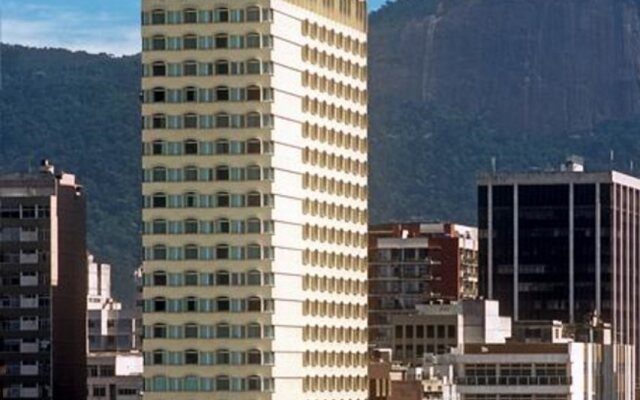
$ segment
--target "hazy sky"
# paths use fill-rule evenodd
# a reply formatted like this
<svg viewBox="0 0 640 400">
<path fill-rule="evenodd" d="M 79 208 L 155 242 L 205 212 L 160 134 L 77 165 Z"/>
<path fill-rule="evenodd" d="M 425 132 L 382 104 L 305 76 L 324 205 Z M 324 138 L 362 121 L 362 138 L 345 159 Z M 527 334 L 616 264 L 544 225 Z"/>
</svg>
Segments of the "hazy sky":
<svg viewBox="0 0 640 400">
<path fill-rule="evenodd" d="M 136 53 L 140 51 L 139 24 L 139 0 L 0 0 L 2 27 L 0 41 L 4 43 L 17 44 L 39 47 L 60 47 L 76 50 L 85 50 L 91 52 L 104 52 L 119 55 Z M 369 9 L 376 9 L 386 0 L 369 0 Z"/>
</svg>

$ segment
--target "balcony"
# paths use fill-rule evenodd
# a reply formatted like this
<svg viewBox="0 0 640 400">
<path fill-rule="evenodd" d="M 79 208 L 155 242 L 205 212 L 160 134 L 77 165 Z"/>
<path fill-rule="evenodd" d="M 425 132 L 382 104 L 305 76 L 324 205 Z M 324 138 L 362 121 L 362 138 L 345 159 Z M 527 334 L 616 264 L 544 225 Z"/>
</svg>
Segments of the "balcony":
<svg viewBox="0 0 640 400">
<path fill-rule="evenodd" d="M 22 319 L 20 322 L 20 330 L 23 331 L 34 331 L 38 330 L 38 322 L 37 318 L 33 319 Z"/>
<path fill-rule="evenodd" d="M 39 240 L 38 231 L 39 230 L 35 229 L 22 228 L 20 232 L 20 241 L 23 242 L 35 242 Z"/>
<path fill-rule="evenodd" d="M 22 274 L 20 277 L 20 286 L 26 287 L 31 286 L 37 286 L 38 284 L 38 278 L 37 274 L 29 275 Z"/>
<path fill-rule="evenodd" d="M 19 263 L 22 264 L 34 264 L 38 263 L 38 254 L 35 252 L 21 252 L 20 254 Z"/>
<path fill-rule="evenodd" d="M 23 376 L 35 376 L 39 374 L 39 370 L 37 362 L 33 364 L 24 364 L 20 366 L 20 375 Z"/>
<path fill-rule="evenodd" d="M 26 388 L 26 387 L 21 388 L 20 393 L 20 397 L 23 398 L 39 398 L 40 396 L 40 391 L 38 387 L 37 386 L 35 387 Z"/>
<path fill-rule="evenodd" d="M 35 384 L 31 386 L 27 386 L 13 385 L 7 388 L 3 388 L 1 393 L 0 398 L 7 399 L 20 399 L 31 398 L 36 399 L 41 397 L 40 394 L 41 391 L 39 385 Z"/>
<path fill-rule="evenodd" d="M 35 341 L 31 342 L 27 342 L 23 341 L 20 345 L 20 353 L 28 354 L 29 353 L 38 353 L 39 349 L 39 344 Z"/>
<path fill-rule="evenodd" d="M 38 298 L 37 296 L 31 297 L 25 296 L 21 296 L 20 299 L 20 308 L 24 308 L 28 309 L 33 308 L 38 308 L 39 304 L 38 303 Z"/>
</svg>

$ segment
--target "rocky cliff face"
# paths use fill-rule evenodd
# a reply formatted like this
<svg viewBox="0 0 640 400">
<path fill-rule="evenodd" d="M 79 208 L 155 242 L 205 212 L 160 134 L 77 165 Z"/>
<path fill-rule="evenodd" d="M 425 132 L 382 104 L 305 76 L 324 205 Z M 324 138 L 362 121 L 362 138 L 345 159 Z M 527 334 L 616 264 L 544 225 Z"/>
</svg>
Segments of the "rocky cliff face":
<svg viewBox="0 0 640 400">
<path fill-rule="evenodd" d="M 437 105 L 439 108 L 481 117 L 495 129 L 505 134 L 568 135 L 589 133 L 601 121 L 626 119 L 640 113 L 640 22 L 638 5 L 629 0 L 403 0 L 399 0 L 372 14 L 370 26 L 370 106 L 376 113 L 385 112 L 404 103 Z"/>
</svg>

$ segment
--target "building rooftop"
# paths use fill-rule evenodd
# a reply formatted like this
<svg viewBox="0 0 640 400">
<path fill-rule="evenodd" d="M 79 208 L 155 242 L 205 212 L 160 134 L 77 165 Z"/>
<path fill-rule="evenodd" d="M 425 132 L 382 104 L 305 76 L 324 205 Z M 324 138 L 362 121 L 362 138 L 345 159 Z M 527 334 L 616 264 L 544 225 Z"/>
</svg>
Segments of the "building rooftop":
<svg viewBox="0 0 640 400">
<path fill-rule="evenodd" d="M 477 182 L 480 185 L 488 185 L 486 184 L 499 185 L 528 184 L 546 184 L 581 183 L 619 183 L 628 186 L 640 187 L 640 178 L 613 170 L 588 172 L 580 171 L 530 171 L 482 173 L 478 175 Z"/>
<path fill-rule="evenodd" d="M 473 343 L 464 345 L 464 354 L 543 354 L 566 353 L 568 350 L 569 343 L 531 343 L 510 342 L 502 344 L 479 344 Z"/>
<path fill-rule="evenodd" d="M 14 172 L 0 173 L 0 196 L 5 197 L 16 197 L 49 195 L 53 193 L 54 184 L 58 183 L 59 185 L 75 187 L 79 189 L 82 188 L 77 181 L 75 175 L 62 172 L 55 173 L 54 166 L 44 159 L 39 171 L 33 172 Z"/>
</svg>

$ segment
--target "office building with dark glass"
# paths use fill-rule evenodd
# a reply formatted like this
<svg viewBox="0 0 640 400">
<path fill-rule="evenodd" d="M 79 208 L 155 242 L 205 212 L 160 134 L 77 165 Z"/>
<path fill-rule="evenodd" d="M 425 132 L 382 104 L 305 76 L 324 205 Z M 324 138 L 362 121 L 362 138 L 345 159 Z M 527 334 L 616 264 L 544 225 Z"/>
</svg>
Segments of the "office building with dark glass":
<svg viewBox="0 0 640 400">
<path fill-rule="evenodd" d="M 638 295 L 640 254 L 640 179 L 616 171 L 598 172 L 585 172 L 580 163 L 568 162 L 562 170 L 553 172 L 495 173 L 480 176 L 478 182 L 479 250 L 480 292 L 487 298 L 500 300 L 500 310 L 517 320 L 559 320 L 569 323 L 583 323 L 596 315 L 612 325 L 614 343 L 637 344 L 639 309 Z"/>
</svg>

